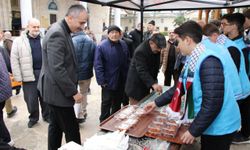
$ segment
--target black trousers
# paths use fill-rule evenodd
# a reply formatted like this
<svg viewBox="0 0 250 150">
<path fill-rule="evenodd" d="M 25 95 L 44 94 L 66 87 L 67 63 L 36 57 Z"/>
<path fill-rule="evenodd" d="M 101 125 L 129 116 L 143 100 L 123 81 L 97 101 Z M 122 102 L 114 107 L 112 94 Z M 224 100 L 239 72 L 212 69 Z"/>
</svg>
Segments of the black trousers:
<svg viewBox="0 0 250 150">
<path fill-rule="evenodd" d="M 5 101 L 1 102 L 0 103 L 0 142 L 7 143 L 11 141 L 11 138 L 8 130 L 4 122 L 3 117 L 3 111 L 2 111 L 5 105 Z"/>
<path fill-rule="evenodd" d="M 62 135 L 64 132 L 65 136 L 66 142 L 74 141 L 76 143 L 81 144 L 79 128 L 78 122 L 77 122 L 73 106 L 71 107 L 58 107 L 53 105 L 49 105 L 48 104 L 50 113 L 49 114 L 50 121 L 48 129 L 48 150 L 57 150 L 60 146 L 61 148 Z"/>
<path fill-rule="evenodd" d="M 121 109 L 121 103 L 123 102 L 124 96 L 125 91 L 121 89 L 119 90 L 111 90 L 104 88 L 102 88 L 102 95 L 101 110 L 101 114 L 99 118 L 100 122 L 104 121 L 107 118 L 114 113 L 120 109 Z"/>
<path fill-rule="evenodd" d="M 36 80 L 37 81 L 29 82 L 23 82 L 23 87 L 24 99 L 26 103 L 28 110 L 29 114 L 29 120 L 33 122 L 37 122 L 39 119 L 39 101 L 41 106 L 42 116 L 45 119 L 49 118 L 48 117 L 49 113 L 47 109 L 47 104 L 43 102 L 43 100 L 39 93 L 39 91 L 37 89 L 37 85 L 38 81 L 37 80 L 39 76 L 40 72 L 40 70 L 35 70 L 34 72 Z"/>
<path fill-rule="evenodd" d="M 235 133 L 234 131 L 233 133 L 219 136 L 203 135 L 201 137 L 201 150 L 230 150 L 230 146 L 232 142 L 233 137 Z"/>
<path fill-rule="evenodd" d="M 250 136 L 250 97 L 249 95 L 246 99 L 237 101 L 240 109 L 241 117 L 241 131 L 240 131 L 243 136 L 248 137 Z"/>
<path fill-rule="evenodd" d="M 174 79 L 174 63 L 176 62 L 168 62 L 166 70 L 164 74 L 165 77 L 164 82 L 165 87 L 166 86 L 170 86 L 171 84 L 172 75 Z"/>
</svg>

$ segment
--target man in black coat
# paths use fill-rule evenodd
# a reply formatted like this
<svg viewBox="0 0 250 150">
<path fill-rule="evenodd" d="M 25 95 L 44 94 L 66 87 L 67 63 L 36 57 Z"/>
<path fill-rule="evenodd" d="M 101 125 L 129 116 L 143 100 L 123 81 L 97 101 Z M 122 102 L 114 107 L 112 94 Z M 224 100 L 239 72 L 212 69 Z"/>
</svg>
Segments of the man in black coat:
<svg viewBox="0 0 250 150">
<path fill-rule="evenodd" d="M 158 85 L 157 76 L 159 71 L 160 65 L 160 53 L 162 49 L 166 47 L 166 40 L 164 36 L 161 34 L 157 33 L 153 35 L 149 39 L 145 41 L 140 45 L 138 47 L 135 51 L 128 73 L 127 80 L 125 88 L 125 91 L 129 99 L 130 104 L 135 104 L 150 93 L 150 92 L 151 87 L 154 91 L 158 92 L 162 92 L 162 86 Z"/>
<path fill-rule="evenodd" d="M 141 36 L 141 23 L 139 23 L 136 28 L 129 33 L 129 36 L 130 34 L 132 41 L 133 39 L 133 46 L 134 50 L 141 44 L 142 43 L 141 38 L 142 34 Z M 132 53 L 130 53 L 131 57 L 133 56 L 134 51 Z"/>
</svg>

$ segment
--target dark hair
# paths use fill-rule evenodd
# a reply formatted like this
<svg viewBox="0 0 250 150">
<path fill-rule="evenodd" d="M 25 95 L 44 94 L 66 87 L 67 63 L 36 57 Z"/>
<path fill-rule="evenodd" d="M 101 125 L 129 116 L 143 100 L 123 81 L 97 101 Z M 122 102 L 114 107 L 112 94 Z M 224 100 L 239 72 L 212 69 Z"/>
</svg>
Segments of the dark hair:
<svg viewBox="0 0 250 150">
<path fill-rule="evenodd" d="M 250 19 L 250 9 L 248 9 L 244 11 L 243 14 L 246 18 Z"/>
<path fill-rule="evenodd" d="M 152 21 L 148 22 L 148 24 L 151 24 L 155 26 L 155 21 L 154 20 L 150 20 Z"/>
<path fill-rule="evenodd" d="M 79 12 L 86 11 L 86 10 L 82 5 L 76 4 L 74 5 L 71 5 L 66 14 L 66 16 L 71 16 L 76 17 L 81 13 Z"/>
<path fill-rule="evenodd" d="M 181 39 L 183 39 L 187 36 L 191 38 L 192 38 L 195 43 L 199 43 L 202 39 L 202 29 L 200 25 L 194 21 L 190 20 L 192 21 L 188 21 L 184 23 L 178 27 L 174 30 L 174 33 L 178 34 Z"/>
<path fill-rule="evenodd" d="M 215 33 L 219 34 L 220 33 L 218 27 L 215 25 L 211 23 L 208 24 L 203 27 L 203 34 L 207 36 L 211 36 L 214 32 Z"/>
<path fill-rule="evenodd" d="M 221 21 L 219 20 L 212 20 L 208 23 L 213 24 L 216 26 L 218 27 L 216 28 L 220 28 L 221 24 Z"/>
<path fill-rule="evenodd" d="M 227 14 L 222 17 L 222 19 L 225 19 L 229 22 L 227 23 L 234 24 L 236 25 L 239 32 L 242 33 L 243 33 L 244 29 L 243 27 L 245 20 L 245 16 L 243 14 L 239 13 L 235 13 L 231 14 Z"/>
<path fill-rule="evenodd" d="M 166 46 L 166 40 L 164 35 L 159 33 L 156 33 L 152 35 L 149 40 L 154 42 L 159 48 L 165 48 Z"/>
</svg>

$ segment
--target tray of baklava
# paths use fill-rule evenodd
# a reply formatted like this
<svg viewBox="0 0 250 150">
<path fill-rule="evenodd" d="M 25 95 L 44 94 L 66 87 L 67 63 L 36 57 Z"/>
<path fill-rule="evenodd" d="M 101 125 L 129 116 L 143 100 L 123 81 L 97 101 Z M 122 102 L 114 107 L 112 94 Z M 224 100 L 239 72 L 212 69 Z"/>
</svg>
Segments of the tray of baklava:
<svg viewBox="0 0 250 150">
<path fill-rule="evenodd" d="M 100 128 L 105 130 L 112 131 L 121 130 L 125 130 L 127 135 L 128 135 L 139 138 L 139 137 L 143 137 L 147 131 L 148 125 L 151 123 L 155 116 L 157 116 L 157 113 L 154 112 L 154 113 L 147 114 L 145 115 L 144 109 L 136 105 L 129 105 L 122 108 L 117 112 L 105 120 L 100 124 Z"/>
</svg>

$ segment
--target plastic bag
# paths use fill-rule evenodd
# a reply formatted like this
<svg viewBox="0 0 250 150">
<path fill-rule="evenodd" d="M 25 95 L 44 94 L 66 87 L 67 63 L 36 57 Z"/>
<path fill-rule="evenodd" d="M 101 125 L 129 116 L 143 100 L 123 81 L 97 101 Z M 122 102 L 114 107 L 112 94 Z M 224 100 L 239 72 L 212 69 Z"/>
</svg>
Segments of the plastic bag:
<svg viewBox="0 0 250 150">
<path fill-rule="evenodd" d="M 143 148 L 146 150 L 167 150 L 169 148 L 170 144 L 169 142 L 159 140 L 155 139 L 151 141 L 150 140 L 149 144 L 146 144 L 148 145 Z"/>
<path fill-rule="evenodd" d="M 102 135 L 95 135 L 88 139 L 86 141 L 84 144 L 84 150 L 119 150 L 127 150 L 129 145 L 128 143 L 129 137 L 130 136 L 125 136 L 125 131 L 119 132 L 121 131 L 114 131 L 116 132 L 109 133 Z"/>
<path fill-rule="evenodd" d="M 67 143 L 59 148 L 58 150 L 84 150 L 82 146 L 72 141 L 68 143 Z"/>
</svg>

